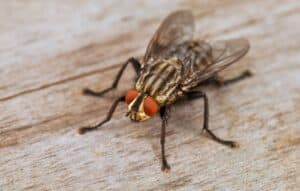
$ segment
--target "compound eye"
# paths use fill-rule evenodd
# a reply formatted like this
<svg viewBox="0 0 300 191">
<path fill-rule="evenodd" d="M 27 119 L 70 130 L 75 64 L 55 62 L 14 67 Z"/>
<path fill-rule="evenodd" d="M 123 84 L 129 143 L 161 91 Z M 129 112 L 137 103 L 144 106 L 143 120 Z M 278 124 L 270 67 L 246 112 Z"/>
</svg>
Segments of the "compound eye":
<svg viewBox="0 0 300 191">
<path fill-rule="evenodd" d="M 144 111 L 147 115 L 151 117 L 155 115 L 157 113 L 158 109 L 159 108 L 157 102 L 151 97 L 149 96 L 145 98 L 144 103 Z"/>
<path fill-rule="evenodd" d="M 125 100 L 128 105 L 135 99 L 139 92 L 137 90 L 131 89 L 133 90 L 128 90 L 125 97 Z"/>
</svg>

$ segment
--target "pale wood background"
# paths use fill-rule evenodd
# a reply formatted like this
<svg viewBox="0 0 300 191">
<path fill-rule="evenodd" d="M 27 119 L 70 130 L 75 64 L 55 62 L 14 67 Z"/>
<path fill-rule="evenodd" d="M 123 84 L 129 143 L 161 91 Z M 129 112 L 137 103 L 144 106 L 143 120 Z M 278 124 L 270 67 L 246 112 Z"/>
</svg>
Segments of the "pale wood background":
<svg viewBox="0 0 300 191">
<path fill-rule="evenodd" d="M 260 0 L 239 1 L 235 0 L 213 1 L 180 0 L 174 1 L 111 1 L 57 1 L 7 1 L 1 0 L 0 6 L 0 190 L 212 190 L 298 190 L 300 186 L 300 52 L 300 1 Z M 229 149 L 212 141 L 201 133 L 203 106 L 201 101 L 180 104 L 174 107 L 167 131 L 166 148 L 169 162 L 172 168 L 168 174 L 160 172 L 160 121 L 158 117 L 144 123 L 132 123 L 125 116 L 126 106 L 120 106 L 113 119 L 100 130 L 82 136 L 77 134 L 76 128 L 101 121 L 111 104 L 113 98 L 122 93 L 132 85 L 133 72 L 129 71 L 124 77 L 119 89 L 102 99 L 86 97 L 81 95 L 82 88 L 87 87 L 102 89 L 109 86 L 122 62 L 132 56 L 142 57 L 149 39 L 160 22 L 170 12 L 182 8 L 189 8 L 193 10 L 197 21 L 197 38 L 222 39 L 244 36 L 251 41 L 251 51 L 243 60 L 224 72 L 224 76 L 232 76 L 247 68 L 255 72 L 255 76 L 231 86 L 220 88 L 209 87 L 204 89 L 209 94 L 211 116 L 210 125 L 216 134 L 222 137 L 238 141 L 242 147 L 238 149 Z"/>
</svg>

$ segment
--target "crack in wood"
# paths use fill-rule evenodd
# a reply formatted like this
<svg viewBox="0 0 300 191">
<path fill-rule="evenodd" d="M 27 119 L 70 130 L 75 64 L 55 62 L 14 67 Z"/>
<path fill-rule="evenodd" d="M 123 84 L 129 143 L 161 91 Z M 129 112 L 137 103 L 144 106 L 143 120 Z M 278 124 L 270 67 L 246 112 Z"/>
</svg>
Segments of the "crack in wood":
<svg viewBox="0 0 300 191">
<path fill-rule="evenodd" d="M 103 72 L 108 71 L 119 67 L 123 64 L 118 64 L 104 68 L 100 68 L 102 69 L 95 70 L 78 75 L 72 76 L 68 78 L 51 83 L 42 85 L 42 86 L 35 88 L 30 89 L 20 92 L 19 93 L 4 97 L 0 98 L 0 102 L 6 101 L 20 96 L 28 94 L 45 89 L 51 87 L 55 86 L 56 85 L 62 84 L 75 80 L 85 77 L 97 74 Z"/>
</svg>

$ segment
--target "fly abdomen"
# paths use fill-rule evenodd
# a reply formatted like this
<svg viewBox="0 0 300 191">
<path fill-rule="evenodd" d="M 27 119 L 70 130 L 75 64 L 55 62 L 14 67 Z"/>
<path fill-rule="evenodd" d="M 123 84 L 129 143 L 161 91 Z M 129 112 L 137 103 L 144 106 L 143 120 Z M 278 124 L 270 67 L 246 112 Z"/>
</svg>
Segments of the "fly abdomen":
<svg viewBox="0 0 300 191">
<path fill-rule="evenodd" d="M 182 65 L 180 60 L 175 57 L 170 57 L 170 58 L 158 61 L 148 66 L 141 74 L 136 84 L 136 89 L 145 93 L 149 95 L 155 99 L 161 106 L 169 102 L 174 100 L 173 96 L 174 97 L 176 93 L 176 88 L 178 85 L 181 78 L 180 74 Z"/>
<path fill-rule="evenodd" d="M 199 42 L 195 41 L 190 41 L 192 42 L 186 42 L 179 46 L 175 53 L 179 55 L 179 56 L 183 61 L 185 74 L 189 76 L 191 74 L 195 72 L 200 71 L 204 69 L 209 65 L 212 63 L 212 50 L 211 46 L 207 43 L 202 41 Z"/>
</svg>

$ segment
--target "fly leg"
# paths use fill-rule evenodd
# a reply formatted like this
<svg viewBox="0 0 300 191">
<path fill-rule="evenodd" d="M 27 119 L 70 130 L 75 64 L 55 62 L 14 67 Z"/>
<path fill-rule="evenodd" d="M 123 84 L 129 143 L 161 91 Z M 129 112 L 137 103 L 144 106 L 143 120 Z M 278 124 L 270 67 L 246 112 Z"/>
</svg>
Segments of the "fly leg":
<svg viewBox="0 0 300 191">
<path fill-rule="evenodd" d="M 217 142 L 233 148 L 233 147 L 237 147 L 238 145 L 236 142 L 228 140 L 224 140 L 215 135 L 209 128 L 209 123 L 208 125 L 209 119 L 209 112 L 208 99 L 205 93 L 200 91 L 193 91 L 195 92 L 191 92 L 187 93 L 187 97 L 190 101 L 191 100 L 198 98 L 203 98 L 204 100 L 204 119 L 203 128 L 210 136 L 213 140 Z"/>
<path fill-rule="evenodd" d="M 109 111 L 105 119 L 96 125 L 95 126 L 83 127 L 78 129 L 79 134 L 83 134 L 89 131 L 95 130 L 99 127 L 102 126 L 102 125 L 110 120 L 116 108 L 120 102 L 124 102 L 125 100 L 125 96 L 120 96 L 122 97 L 117 98 L 114 102 Z"/>
<path fill-rule="evenodd" d="M 252 74 L 250 70 L 247 70 L 245 71 L 238 76 L 235 77 L 230 79 L 224 79 L 221 77 L 217 75 L 217 76 L 212 79 L 212 82 L 218 86 L 224 86 L 229 85 L 242 80 L 252 76 Z"/>
<path fill-rule="evenodd" d="M 167 123 L 168 118 L 169 116 L 170 110 L 168 106 L 165 106 L 160 109 L 160 116 L 162 120 L 161 135 L 160 142 L 161 146 L 161 150 L 162 164 L 161 170 L 167 172 L 169 169 L 170 171 L 170 166 L 169 166 L 165 156 L 165 134 Z"/>
<path fill-rule="evenodd" d="M 100 97 L 106 93 L 116 88 L 117 88 L 119 82 L 121 77 L 127 66 L 130 62 L 132 64 L 137 75 L 139 74 L 140 70 L 140 66 L 141 66 L 140 62 L 136 59 L 132 57 L 133 58 L 128 59 L 123 65 L 119 71 L 112 85 L 108 88 L 98 92 L 90 89 L 86 88 L 83 90 L 83 94 L 87 95 L 92 96 Z"/>
<path fill-rule="evenodd" d="M 216 75 L 213 77 L 203 81 L 199 83 L 199 86 L 209 85 L 211 84 L 219 87 L 229 85 L 242 80 L 252 76 L 253 75 L 251 71 L 250 70 L 246 70 L 238 76 L 235 77 L 230 79 L 224 79 L 218 75 Z"/>
</svg>

